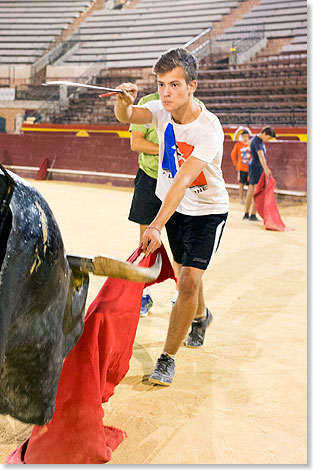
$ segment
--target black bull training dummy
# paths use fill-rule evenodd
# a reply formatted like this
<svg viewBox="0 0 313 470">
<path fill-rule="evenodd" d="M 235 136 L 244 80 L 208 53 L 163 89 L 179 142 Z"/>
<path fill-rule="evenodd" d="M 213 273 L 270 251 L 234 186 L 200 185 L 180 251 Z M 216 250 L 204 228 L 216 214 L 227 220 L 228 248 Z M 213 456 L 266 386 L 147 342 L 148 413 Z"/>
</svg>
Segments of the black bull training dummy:
<svg viewBox="0 0 313 470">
<path fill-rule="evenodd" d="M 143 268 L 124 262 L 101 256 L 92 259 L 75 256 L 66 256 L 60 231 L 52 212 L 45 200 L 36 189 L 23 179 L 5 169 L 0 164 L 0 414 L 7 414 L 26 423 L 42 425 L 50 421 L 54 413 L 58 381 L 60 377 L 63 361 L 78 341 L 83 333 L 85 306 L 89 282 L 88 272 L 142 282 L 150 282 L 158 277 L 161 267 L 160 258 L 152 268 Z"/>
</svg>

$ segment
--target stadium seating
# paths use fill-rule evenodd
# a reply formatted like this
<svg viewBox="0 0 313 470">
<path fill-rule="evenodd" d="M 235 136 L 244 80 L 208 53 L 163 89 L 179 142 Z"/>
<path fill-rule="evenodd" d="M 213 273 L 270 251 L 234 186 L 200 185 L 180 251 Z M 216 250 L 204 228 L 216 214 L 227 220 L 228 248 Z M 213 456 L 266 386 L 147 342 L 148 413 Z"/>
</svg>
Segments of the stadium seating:
<svg viewBox="0 0 313 470">
<path fill-rule="evenodd" d="M 283 55 L 272 56 L 260 55 L 247 63 L 228 67 L 221 70 L 215 70 L 213 66 L 208 67 L 204 59 L 201 64 L 199 74 L 199 83 L 197 91 L 197 95 L 211 111 L 218 115 L 224 125 L 236 122 L 248 125 L 257 124 L 262 124 L 270 119 L 273 124 L 306 125 L 307 91 L 307 69 L 306 58 Z"/>
<path fill-rule="evenodd" d="M 53 2 L 47 3 L 37 0 L 26 1 L 18 0 L 12 0 L 2 3 L 0 10 L 0 65 L 5 64 L 32 64 L 47 51 L 56 40 L 61 37 L 62 33 L 68 29 L 69 25 L 73 23 L 74 19 L 79 17 L 81 13 L 91 6 L 94 0 L 85 0 L 81 1 L 73 0 L 54 0 Z"/>
<path fill-rule="evenodd" d="M 302 125 L 306 123 L 307 52 L 306 35 L 306 2 L 302 0 L 261 0 L 255 4 L 246 0 L 143 0 L 134 2 L 133 7 L 116 10 L 105 9 L 105 2 L 84 20 L 76 30 L 80 39 L 79 44 L 58 59 L 57 65 L 67 66 L 69 70 L 80 65 L 84 71 L 95 64 L 98 70 L 92 77 L 92 84 L 113 87 L 124 81 L 136 82 L 139 87 L 138 99 L 145 94 L 155 92 L 156 86 L 151 67 L 160 54 L 170 48 L 183 46 L 204 32 L 220 24 L 225 32 L 215 38 L 218 44 L 232 43 L 250 37 L 253 32 L 261 32 L 269 42 L 283 40 L 280 53 L 271 52 L 269 47 L 241 64 L 221 62 L 212 64 L 212 55 L 200 59 L 199 82 L 196 96 L 201 99 L 210 110 L 219 116 L 223 125 L 235 124 L 258 125 L 270 120 L 274 124 Z M 37 0 L 10 0 L 0 9 L 0 64 L 34 64 L 38 58 L 69 30 L 70 25 L 97 0 L 56 0 L 50 4 Z M 93 123 L 116 122 L 113 112 L 113 98 L 107 97 L 104 106 L 97 90 L 76 89 L 71 87 L 67 90 L 71 96 L 69 105 L 57 105 L 50 116 L 43 112 L 41 117 L 56 123 Z M 56 102 L 59 98 L 58 88 L 41 87 L 37 93 L 34 84 L 16 89 L 16 99 L 38 99 L 51 96 Z M 228 15 L 234 13 L 245 2 L 250 6 L 240 18 L 227 25 Z"/>
<path fill-rule="evenodd" d="M 93 13 L 81 26 L 79 31 L 80 39 L 80 47 L 64 61 L 64 64 L 87 64 L 91 62 L 103 61 L 108 68 L 117 67 L 151 67 L 155 60 L 163 51 L 172 47 L 181 47 L 196 36 L 214 24 L 222 19 L 223 15 L 227 15 L 237 5 L 239 1 L 225 0 L 200 0 L 196 2 L 192 0 L 165 1 L 147 0 L 142 0 L 133 9 L 112 10 L 102 9 Z"/>
<path fill-rule="evenodd" d="M 265 37 L 270 38 L 295 37 L 300 36 L 306 36 L 307 18 L 307 4 L 305 0 L 283 1 L 265 0 L 261 0 L 259 4 L 255 6 L 232 26 L 226 30 L 222 37 L 218 38 L 219 41 L 232 41 L 241 40 L 245 35 L 248 36 L 251 32 L 251 30 L 264 32 Z"/>
<path fill-rule="evenodd" d="M 235 67 L 225 65 L 220 69 L 213 65 L 209 69 L 200 64 L 198 85 L 196 96 L 204 102 L 208 109 L 219 117 L 223 125 L 261 125 L 269 121 L 274 125 L 306 125 L 307 90 L 306 63 L 302 58 L 287 58 L 281 60 L 279 56 L 269 61 L 267 57 L 260 56 L 256 62 L 239 65 Z M 116 122 L 113 112 L 113 102 L 106 98 L 105 105 L 98 97 L 98 92 L 91 90 L 84 90 L 74 96 L 69 107 L 60 110 L 54 114 L 52 122 L 59 123 L 83 122 L 90 123 Z M 139 87 L 138 99 L 143 95 L 156 91 L 155 78 L 151 74 L 144 78 L 140 69 L 126 70 L 113 69 L 98 76 L 97 83 L 106 86 L 112 86 L 124 81 L 136 82 Z"/>
</svg>

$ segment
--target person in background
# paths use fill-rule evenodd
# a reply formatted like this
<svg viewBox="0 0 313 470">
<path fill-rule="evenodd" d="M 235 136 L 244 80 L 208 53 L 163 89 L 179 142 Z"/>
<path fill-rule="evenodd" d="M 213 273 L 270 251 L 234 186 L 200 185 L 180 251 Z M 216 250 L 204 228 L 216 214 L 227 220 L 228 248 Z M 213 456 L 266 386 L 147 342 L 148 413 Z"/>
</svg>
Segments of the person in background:
<svg viewBox="0 0 313 470">
<path fill-rule="evenodd" d="M 131 132 L 130 145 L 131 143 L 131 150 L 139 152 L 138 162 L 139 168 L 134 183 L 134 192 L 128 219 L 139 224 L 140 233 L 139 243 L 141 243 L 143 234 L 158 212 L 161 206 L 161 201 L 155 194 L 158 171 L 158 155 L 159 149 L 157 133 L 153 125 L 131 124 L 129 129 Z M 142 303 L 140 313 L 141 317 L 147 316 L 153 304 L 151 293 L 151 286 L 144 288 L 142 299 Z M 139 100 L 138 105 L 142 105 L 152 100 L 159 100 L 159 93 L 154 93 L 144 96 Z"/>
<path fill-rule="evenodd" d="M 276 137 L 275 130 L 271 126 L 267 126 L 262 129 L 260 133 L 254 137 L 251 141 L 250 147 L 251 159 L 249 163 L 249 185 L 246 199 L 245 212 L 242 220 L 259 221 L 256 215 L 256 209 L 253 196 L 254 196 L 255 190 L 263 171 L 264 171 L 266 176 L 270 178 L 272 173 L 267 164 L 265 143 Z M 251 213 L 249 212 L 251 207 Z"/>
<path fill-rule="evenodd" d="M 249 168 L 248 165 L 251 156 L 250 153 L 250 133 L 245 129 L 240 136 L 242 140 L 237 142 L 232 150 L 231 155 L 232 161 L 238 173 L 239 189 L 239 195 L 240 203 L 244 204 L 244 185 L 248 185 Z"/>
</svg>

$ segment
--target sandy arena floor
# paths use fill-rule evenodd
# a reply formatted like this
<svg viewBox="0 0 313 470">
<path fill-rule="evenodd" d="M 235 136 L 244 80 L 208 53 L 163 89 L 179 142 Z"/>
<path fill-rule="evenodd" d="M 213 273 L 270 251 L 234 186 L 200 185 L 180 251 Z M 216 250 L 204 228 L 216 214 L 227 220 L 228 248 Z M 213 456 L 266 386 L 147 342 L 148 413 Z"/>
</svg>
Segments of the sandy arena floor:
<svg viewBox="0 0 313 470">
<path fill-rule="evenodd" d="M 285 225 L 295 228 L 292 232 L 272 232 L 263 230 L 262 224 L 242 220 L 243 206 L 232 200 L 228 220 L 219 250 L 212 264 L 204 276 L 205 300 L 214 316 L 214 320 L 207 333 L 204 347 L 200 351 L 181 347 L 177 357 L 177 370 L 173 385 L 168 388 L 154 387 L 145 384 L 145 377 L 153 370 L 155 362 L 161 351 L 166 334 L 174 282 L 169 281 L 152 287 L 154 303 L 151 314 L 140 320 L 129 371 L 124 379 L 117 387 L 114 395 L 104 407 L 105 413 L 104 424 L 119 427 L 127 432 L 128 437 L 113 454 L 110 464 L 306 464 L 306 332 L 306 206 L 278 206 Z M 60 226 L 67 253 L 95 256 L 103 252 L 125 260 L 138 246 L 138 226 L 127 220 L 132 194 L 131 190 L 117 190 L 102 186 L 32 181 L 49 203 Z M 0 415 L 0 464 L 29 435 L 32 427 Z M 91 302 L 104 282 L 103 278 L 92 276 L 87 303 Z M 162 239 L 170 255 L 165 232 Z"/>
</svg>

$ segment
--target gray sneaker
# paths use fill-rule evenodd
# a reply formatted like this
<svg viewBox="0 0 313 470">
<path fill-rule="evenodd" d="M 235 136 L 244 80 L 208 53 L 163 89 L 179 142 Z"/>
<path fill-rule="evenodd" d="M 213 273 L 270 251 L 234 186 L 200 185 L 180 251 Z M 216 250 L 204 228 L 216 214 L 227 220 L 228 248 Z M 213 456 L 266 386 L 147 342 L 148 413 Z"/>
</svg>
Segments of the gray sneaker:
<svg viewBox="0 0 313 470">
<path fill-rule="evenodd" d="M 150 375 L 149 379 L 149 383 L 153 384 L 157 384 L 165 386 L 169 386 L 172 383 L 175 372 L 175 360 L 166 354 L 160 354 L 162 355 L 158 358 L 154 372 Z"/>
<path fill-rule="evenodd" d="M 191 325 L 191 331 L 188 336 L 187 340 L 184 343 L 186 347 L 194 348 L 198 348 L 202 346 L 204 342 L 205 335 L 207 327 L 209 326 L 213 319 L 212 313 L 206 307 L 206 314 L 205 318 L 198 318 L 194 319 Z"/>
</svg>

